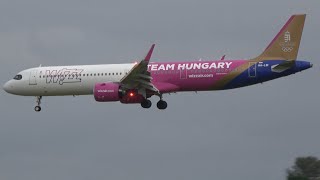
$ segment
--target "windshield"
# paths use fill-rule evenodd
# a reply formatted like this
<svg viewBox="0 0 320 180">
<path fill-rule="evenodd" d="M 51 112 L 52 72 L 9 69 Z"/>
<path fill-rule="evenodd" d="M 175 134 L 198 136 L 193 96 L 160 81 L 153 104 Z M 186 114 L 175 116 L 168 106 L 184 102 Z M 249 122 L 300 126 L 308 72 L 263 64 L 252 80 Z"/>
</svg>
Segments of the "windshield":
<svg viewBox="0 0 320 180">
<path fill-rule="evenodd" d="M 19 75 L 16 75 L 13 79 L 17 80 L 21 80 L 22 79 L 22 75 L 18 74 Z"/>
</svg>

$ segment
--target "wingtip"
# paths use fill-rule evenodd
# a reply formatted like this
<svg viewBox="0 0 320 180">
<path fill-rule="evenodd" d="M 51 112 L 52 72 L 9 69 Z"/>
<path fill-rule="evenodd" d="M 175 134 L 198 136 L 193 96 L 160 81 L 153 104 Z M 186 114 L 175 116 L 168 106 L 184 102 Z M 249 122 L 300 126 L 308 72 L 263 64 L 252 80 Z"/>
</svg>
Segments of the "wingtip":
<svg viewBox="0 0 320 180">
<path fill-rule="evenodd" d="M 152 44 L 152 45 L 149 51 L 144 59 L 145 61 L 149 61 L 151 58 L 155 45 L 156 44 Z"/>
</svg>

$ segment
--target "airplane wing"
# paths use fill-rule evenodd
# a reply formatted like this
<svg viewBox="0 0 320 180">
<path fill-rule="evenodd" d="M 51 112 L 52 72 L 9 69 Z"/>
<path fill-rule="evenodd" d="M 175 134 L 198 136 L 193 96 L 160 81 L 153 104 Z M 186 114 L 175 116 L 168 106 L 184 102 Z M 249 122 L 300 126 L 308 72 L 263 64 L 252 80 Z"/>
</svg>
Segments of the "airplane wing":
<svg viewBox="0 0 320 180">
<path fill-rule="evenodd" d="M 134 89 L 132 88 L 138 89 L 139 92 L 144 96 L 146 95 L 145 91 L 148 90 L 152 91 L 158 94 L 160 93 L 158 89 L 153 85 L 151 81 L 152 79 L 150 72 L 148 70 L 148 66 L 155 44 L 153 44 L 150 49 L 145 58 L 138 63 L 134 65 L 134 66 L 125 77 L 122 78 L 120 82 L 122 85 L 122 87 L 124 87 L 128 89 Z"/>
</svg>

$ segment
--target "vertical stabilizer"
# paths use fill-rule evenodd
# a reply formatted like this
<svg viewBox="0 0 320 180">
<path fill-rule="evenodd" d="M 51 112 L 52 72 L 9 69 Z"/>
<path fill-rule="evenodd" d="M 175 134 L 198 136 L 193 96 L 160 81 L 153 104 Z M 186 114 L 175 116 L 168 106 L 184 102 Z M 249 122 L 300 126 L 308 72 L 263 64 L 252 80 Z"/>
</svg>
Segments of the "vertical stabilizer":
<svg viewBox="0 0 320 180">
<path fill-rule="evenodd" d="M 293 15 L 287 22 L 267 47 L 263 53 L 259 56 L 253 59 L 254 60 L 259 60 L 257 61 L 263 60 L 274 59 L 295 60 L 297 59 L 298 52 L 304 25 L 306 15 L 304 14 L 300 14 L 302 15 Z"/>
</svg>

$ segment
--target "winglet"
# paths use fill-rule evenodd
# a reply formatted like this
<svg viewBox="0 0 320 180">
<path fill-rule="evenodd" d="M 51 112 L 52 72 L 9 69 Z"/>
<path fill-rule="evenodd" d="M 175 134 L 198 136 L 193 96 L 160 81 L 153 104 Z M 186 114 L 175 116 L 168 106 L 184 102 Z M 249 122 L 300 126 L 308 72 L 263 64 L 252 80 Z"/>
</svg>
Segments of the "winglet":
<svg viewBox="0 0 320 180">
<path fill-rule="evenodd" d="M 145 58 L 144 57 L 144 61 L 149 61 L 153 52 L 155 45 L 156 44 L 153 44 L 150 49 Z"/>
</svg>

